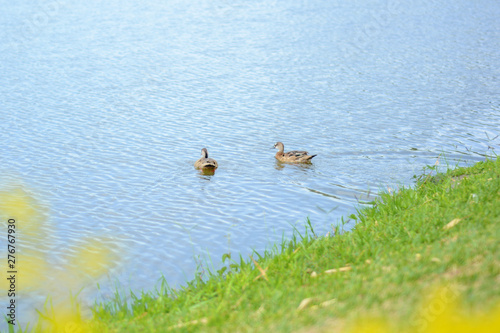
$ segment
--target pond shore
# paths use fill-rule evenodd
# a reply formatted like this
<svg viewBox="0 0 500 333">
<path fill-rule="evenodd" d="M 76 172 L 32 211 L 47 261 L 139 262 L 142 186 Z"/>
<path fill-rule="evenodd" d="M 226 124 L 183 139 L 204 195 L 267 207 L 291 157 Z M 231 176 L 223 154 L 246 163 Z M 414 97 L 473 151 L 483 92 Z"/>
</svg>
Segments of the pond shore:
<svg viewBox="0 0 500 333">
<path fill-rule="evenodd" d="M 217 332 L 276 331 L 285 332 L 296 331 L 313 332 L 334 331 L 396 331 L 419 332 L 446 327 L 460 333 L 474 329 L 484 332 L 499 328 L 500 274 L 499 246 L 500 232 L 500 159 L 477 163 L 469 168 L 459 168 L 436 174 L 430 167 L 427 175 L 419 176 L 413 188 L 402 188 L 395 192 L 382 193 L 371 207 L 361 209 L 349 218 L 358 221 L 353 231 L 344 233 L 337 229 L 337 235 L 316 236 L 309 223 L 304 233 L 297 231 L 295 236 L 263 254 L 254 253 L 252 258 L 231 257 L 228 253 L 221 258 L 225 265 L 222 269 L 191 281 L 183 288 L 174 290 L 164 284 L 158 292 L 134 296 L 129 309 L 118 299 L 112 303 L 96 306 L 93 318 L 84 331 L 115 332 L 213 331 Z"/>
</svg>

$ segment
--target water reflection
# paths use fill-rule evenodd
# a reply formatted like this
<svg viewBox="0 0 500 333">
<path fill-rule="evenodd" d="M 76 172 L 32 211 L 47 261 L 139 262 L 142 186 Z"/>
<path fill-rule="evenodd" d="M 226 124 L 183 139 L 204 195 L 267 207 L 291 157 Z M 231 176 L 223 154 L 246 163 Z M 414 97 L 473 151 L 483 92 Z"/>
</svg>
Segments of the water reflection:
<svg viewBox="0 0 500 333">
<path fill-rule="evenodd" d="M 312 170 L 314 170 L 315 167 L 313 162 L 305 163 L 290 163 L 282 162 L 276 159 L 275 164 L 275 169 L 277 170 L 281 170 L 287 167 L 291 168 L 293 170 L 297 170 L 305 172 Z"/>
<path fill-rule="evenodd" d="M 212 175 L 213 177 L 215 174 L 216 169 L 214 168 L 205 168 L 197 170 L 197 172 L 201 179 L 202 178 L 208 180 L 210 180 Z"/>
</svg>

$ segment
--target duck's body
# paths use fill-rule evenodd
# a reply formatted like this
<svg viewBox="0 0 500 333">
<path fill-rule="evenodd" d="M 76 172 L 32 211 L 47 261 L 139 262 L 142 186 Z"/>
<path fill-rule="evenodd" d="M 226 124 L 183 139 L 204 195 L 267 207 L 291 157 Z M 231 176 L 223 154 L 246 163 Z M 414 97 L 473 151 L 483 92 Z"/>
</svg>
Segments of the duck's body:
<svg viewBox="0 0 500 333">
<path fill-rule="evenodd" d="M 217 164 L 216 160 L 212 159 L 213 158 L 208 158 L 208 152 L 206 148 L 203 148 L 201 152 L 202 152 L 202 157 L 194 163 L 195 168 L 200 169 L 214 169 L 214 170 L 218 168 L 218 164 Z"/>
<path fill-rule="evenodd" d="M 293 163 L 306 163 L 311 162 L 311 159 L 317 155 L 309 155 L 307 151 L 296 151 L 284 152 L 284 147 L 283 143 L 279 142 L 277 142 L 273 147 L 279 149 L 275 156 L 276 159 L 282 162 Z"/>
</svg>

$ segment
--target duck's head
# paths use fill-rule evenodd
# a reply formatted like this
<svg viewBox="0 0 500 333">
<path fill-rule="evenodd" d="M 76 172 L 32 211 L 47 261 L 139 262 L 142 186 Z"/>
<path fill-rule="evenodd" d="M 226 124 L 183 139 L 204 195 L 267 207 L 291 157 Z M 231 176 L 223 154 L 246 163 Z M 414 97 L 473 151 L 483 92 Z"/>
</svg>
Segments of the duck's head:
<svg viewBox="0 0 500 333">
<path fill-rule="evenodd" d="M 280 151 L 284 150 L 284 146 L 283 143 L 279 142 L 275 143 L 273 148 L 275 149 L 279 149 Z"/>
<path fill-rule="evenodd" d="M 208 158 L 208 152 L 206 148 L 203 148 L 201 151 L 202 157 L 204 158 Z"/>
</svg>

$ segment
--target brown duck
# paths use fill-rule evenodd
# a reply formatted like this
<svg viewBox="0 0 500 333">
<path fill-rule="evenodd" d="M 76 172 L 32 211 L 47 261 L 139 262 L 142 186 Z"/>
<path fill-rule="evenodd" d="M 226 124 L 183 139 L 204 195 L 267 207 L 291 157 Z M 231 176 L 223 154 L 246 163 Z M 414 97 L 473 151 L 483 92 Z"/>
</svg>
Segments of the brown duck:
<svg viewBox="0 0 500 333">
<path fill-rule="evenodd" d="M 284 153 L 284 147 L 283 143 L 279 142 L 277 142 L 273 147 L 279 149 L 275 156 L 276 159 L 282 162 L 295 163 L 306 163 L 311 162 L 311 159 L 317 155 L 308 155 L 308 152 L 304 151 L 292 151 Z"/>
<path fill-rule="evenodd" d="M 206 148 L 201 149 L 202 157 L 194 163 L 195 168 L 200 169 L 212 169 L 214 170 L 218 168 L 218 164 L 217 164 L 216 160 L 212 159 L 213 158 L 208 158 L 208 152 Z"/>
</svg>

